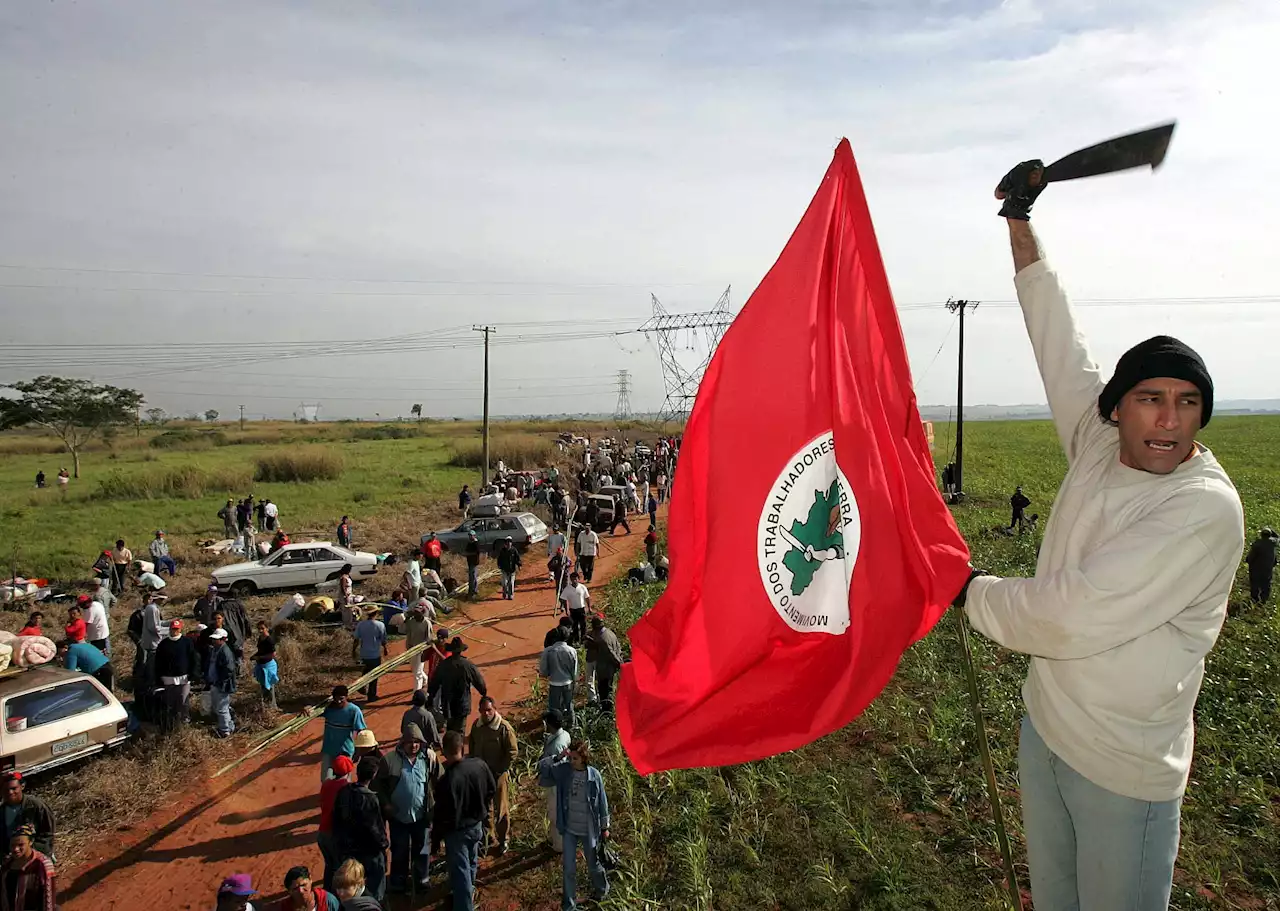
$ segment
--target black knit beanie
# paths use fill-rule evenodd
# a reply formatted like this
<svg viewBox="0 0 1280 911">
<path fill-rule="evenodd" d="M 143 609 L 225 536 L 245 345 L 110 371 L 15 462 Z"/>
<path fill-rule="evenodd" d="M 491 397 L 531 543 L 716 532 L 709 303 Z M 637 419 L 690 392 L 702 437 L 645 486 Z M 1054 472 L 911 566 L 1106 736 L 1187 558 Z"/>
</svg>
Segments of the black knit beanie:
<svg viewBox="0 0 1280 911">
<path fill-rule="evenodd" d="M 1201 428 L 1209 423 L 1213 406 L 1213 384 L 1203 360 L 1194 350 L 1179 340 L 1169 336 L 1155 336 L 1134 346 L 1119 359 L 1114 374 L 1099 396 L 1098 405 L 1101 418 L 1109 423 L 1113 412 L 1124 395 L 1144 380 L 1160 377 L 1167 377 L 1184 380 L 1197 386 L 1202 396 Z"/>
</svg>

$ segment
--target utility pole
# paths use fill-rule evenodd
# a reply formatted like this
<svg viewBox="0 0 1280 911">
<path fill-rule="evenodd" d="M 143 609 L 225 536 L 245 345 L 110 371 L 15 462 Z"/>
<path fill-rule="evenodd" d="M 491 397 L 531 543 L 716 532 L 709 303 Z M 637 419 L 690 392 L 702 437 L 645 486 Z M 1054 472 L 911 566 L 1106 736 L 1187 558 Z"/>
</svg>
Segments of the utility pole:
<svg viewBox="0 0 1280 911">
<path fill-rule="evenodd" d="M 241 431 L 244 432 L 244 424 L 245 420 L 244 413 L 245 408 L 244 404 L 239 404 L 240 416 L 240 420 L 239 422 Z"/>
<path fill-rule="evenodd" d="M 481 483 L 482 489 L 488 486 L 489 480 L 489 340 L 490 334 L 497 330 L 489 326 L 477 327 L 473 326 L 473 331 L 483 332 L 484 337 L 483 412 L 482 447 L 482 476 Z"/>
<path fill-rule="evenodd" d="M 964 371 L 965 313 L 966 309 L 975 309 L 980 302 L 976 301 L 949 299 L 946 305 L 949 311 L 954 313 L 958 312 L 959 324 L 959 347 L 958 362 L 956 439 L 952 502 L 959 502 L 963 497 L 963 419 L 964 397 Z"/>
</svg>

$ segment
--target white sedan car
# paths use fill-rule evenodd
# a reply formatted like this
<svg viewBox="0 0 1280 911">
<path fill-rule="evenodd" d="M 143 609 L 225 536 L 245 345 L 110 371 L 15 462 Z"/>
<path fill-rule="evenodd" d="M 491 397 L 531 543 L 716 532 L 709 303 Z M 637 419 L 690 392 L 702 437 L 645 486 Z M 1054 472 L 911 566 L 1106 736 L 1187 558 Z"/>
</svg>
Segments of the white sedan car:
<svg viewBox="0 0 1280 911">
<path fill-rule="evenodd" d="M 267 590 L 308 588 L 335 578 L 344 565 L 351 565 L 353 582 L 376 574 L 378 565 L 377 555 L 355 551 L 326 542 L 304 542 L 289 544 L 260 560 L 244 562 L 221 567 L 211 574 L 221 589 L 229 589 L 234 596 L 243 597 Z"/>
</svg>

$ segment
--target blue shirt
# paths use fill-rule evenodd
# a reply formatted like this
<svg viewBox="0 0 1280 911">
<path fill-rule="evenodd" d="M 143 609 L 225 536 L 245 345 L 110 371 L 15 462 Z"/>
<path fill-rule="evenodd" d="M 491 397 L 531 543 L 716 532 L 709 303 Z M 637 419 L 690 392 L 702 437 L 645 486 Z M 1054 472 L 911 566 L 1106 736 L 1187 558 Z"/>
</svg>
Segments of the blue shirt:
<svg viewBox="0 0 1280 911">
<path fill-rule="evenodd" d="M 382 649 L 386 642 L 386 627 L 381 621 L 370 619 L 365 619 L 355 626 L 354 635 L 360 644 L 358 653 L 361 660 L 377 660 L 381 658 Z"/>
<path fill-rule="evenodd" d="M 397 821 L 407 824 L 419 821 L 423 816 L 426 792 L 427 764 L 425 751 L 420 751 L 416 759 L 412 762 L 397 750 L 400 761 L 400 775 L 397 785 L 390 798 L 390 803 Z"/>
<path fill-rule="evenodd" d="M 331 705 L 325 709 L 323 716 L 325 725 L 321 748 L 322 754 L 332 757 L 340 755 L 354 756 L 354 745 L 353 741 L 355 733 L 367 727 L 361 709 L 355 704 L 348 702 L 345 706 L 338 708 Z"/>
<path fill-rule="evenodd" d="M 65 663 L 66 669 L 73 671 L 79 670 L 87 674 L 94 674 L 104 666 L 108 661 L 107 657 L 97 647 L 81 641 L 71 643 L 68 647 Z"/>
</svg>

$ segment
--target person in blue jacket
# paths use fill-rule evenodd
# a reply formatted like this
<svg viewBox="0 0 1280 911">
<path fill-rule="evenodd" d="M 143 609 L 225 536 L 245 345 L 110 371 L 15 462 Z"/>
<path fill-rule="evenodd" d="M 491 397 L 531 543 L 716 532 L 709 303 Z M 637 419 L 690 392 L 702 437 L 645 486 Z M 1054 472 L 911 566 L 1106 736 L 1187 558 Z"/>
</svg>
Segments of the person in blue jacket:
<svg viewBox="0 0 1280 911">
<path fill-rule="evenodd" d="M 544 787 L 556 787 L 556 804 L 555 825 L 563 840 L 563 877 L 562 910 L 573 911 L 576 907 L 576 873 L 577 853 L 580 845 L 588 866 L 592 887 L 597 899 L 604 899 L 609 889 L 606 873 L 597 853 L 601 840 L 608 838 L 610 821 L 608 803 L 601 774 L 590 762 L 590 751 L 587 743 L 579 738 L 558 754 L 542 758 L 538 764 L 539 784 Z"/>
</svg>

